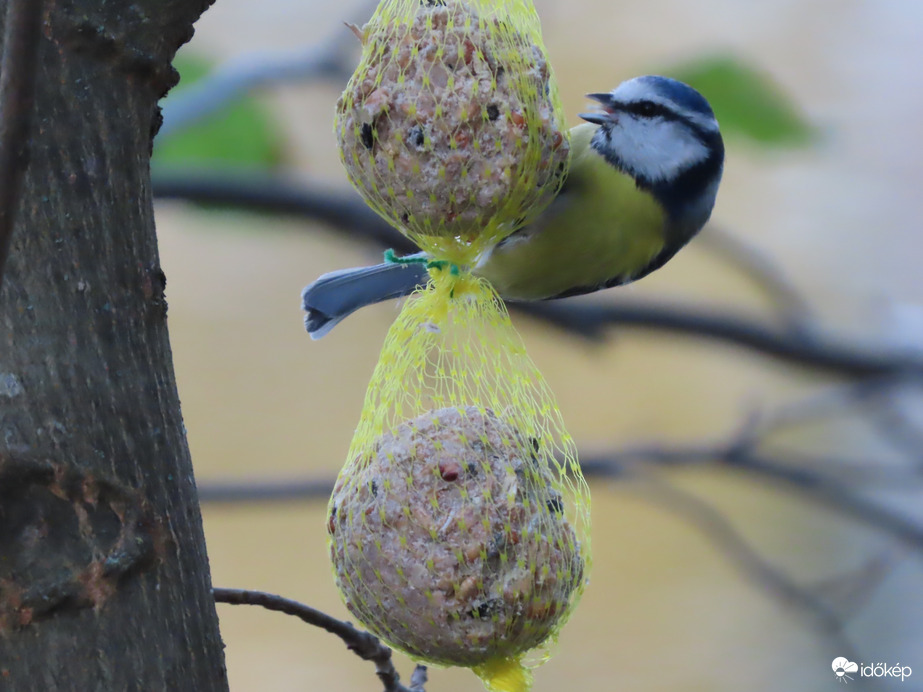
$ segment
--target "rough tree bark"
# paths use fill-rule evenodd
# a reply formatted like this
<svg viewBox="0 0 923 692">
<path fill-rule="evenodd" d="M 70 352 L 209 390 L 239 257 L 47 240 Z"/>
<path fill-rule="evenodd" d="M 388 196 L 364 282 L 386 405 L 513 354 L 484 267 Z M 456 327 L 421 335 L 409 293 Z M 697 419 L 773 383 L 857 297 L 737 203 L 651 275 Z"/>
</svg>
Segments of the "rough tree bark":
<svg viewBox="0 0 923 692">
<path fill-rule="evenodd" d="M 177 48 L 192 36 L 192 24 L 212 0 L 46 0 L 40 43 L 31 156 L 19 204 L 16 228 L 0 299 L 0 690 L 222 690 L 227 685 L 192 469 L 181 418 L 166 326 L 165 279 L 158 262 L 149 172 L 150 140 L 160 120 L 156 102 L 176 80 L 170 63 Z"/>
</svg>

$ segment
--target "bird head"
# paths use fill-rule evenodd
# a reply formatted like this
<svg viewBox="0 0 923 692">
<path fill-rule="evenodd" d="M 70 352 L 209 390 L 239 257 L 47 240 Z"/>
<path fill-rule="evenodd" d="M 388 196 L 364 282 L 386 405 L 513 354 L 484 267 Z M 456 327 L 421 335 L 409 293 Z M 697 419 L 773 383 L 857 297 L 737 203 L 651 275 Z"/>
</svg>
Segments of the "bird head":
<svg viewBox="0 0 923 692">
<path fill-rule="evenodd" d="M 602 106 L 602 111 L 580 114 L 581 118 L 599 126 L 592 139 L 592 147 L 610 163 L 635 179 L 639 187 L 652 190 L 667 207 L 707 206 L 710 214 L 723 166 L 724 148 L 717 121 L 707 100 L 693 88 L 676 80 L 660 76 L 641 76 L 624 82 L 609 93 L 596 93 L 587 95 Z"/>
</svg>

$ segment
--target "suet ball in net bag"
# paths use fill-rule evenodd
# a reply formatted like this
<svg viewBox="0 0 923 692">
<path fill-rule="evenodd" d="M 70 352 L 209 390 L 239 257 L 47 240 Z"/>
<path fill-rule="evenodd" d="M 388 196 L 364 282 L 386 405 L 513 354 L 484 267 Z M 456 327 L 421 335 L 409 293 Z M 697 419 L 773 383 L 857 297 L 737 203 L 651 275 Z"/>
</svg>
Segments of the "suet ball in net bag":
<svg viewBox="0 0 923 692">
<path fill-rule="evenodd" d="M 377 620 L 376 625 L 405 651 L 437 663 L 477 666 L 499 656 L 517 655 L 540 644 L 552 633 L 582 581 L 584 565 L 576 535 L 565 516 L 563 498 L 549 467 L 536 459 L 536 441 L 523 440 L 492 411 L 469 407 L 429 411 L 377 439 L 372 458 L 347 483 L 340 482 L 333 494 L 328 530 L 335 540 L 333 556 L 338 580 L 351 611 L 363 621 Z M 338 531 L 345 534 L 345 540 L 336 540 Z"/>
<path fill-rule="evenodd" d="M 350 178 L 370 205 L 426 250 L 427 238 L 447 237 L 468 242 L 480 236 L 493 243 L 535 217 L 551 201 L 563 181 L 569 149 L 567 135 L 533 7 L 523 2 L 472 0 L 400 0 L 383 2 L 363 31 L 363 59 L 337 105 L 336 131 L 342 159 Z M 450 244 L 439 244 L 444 255 Z"/>
<path fill-rule="evenodd" d="M 589 570 L 589 493 L 577 463 L 575 447 L 547 385 L 527 353 L 499 297 L 486 281 L 447 266 L 430 268 L 432 279 L 424 290 L 410 298 L 390 329 L 368 388 L 360 420 L 329 505 L 327 531 L 336 580 L 349 610 L 371 631 L 414 658 L 431 663 L 472 667 L 491 691 L 520 692 L 529 689 L 530 667 L 541 661 L 582 594 Z"/>
</svg>

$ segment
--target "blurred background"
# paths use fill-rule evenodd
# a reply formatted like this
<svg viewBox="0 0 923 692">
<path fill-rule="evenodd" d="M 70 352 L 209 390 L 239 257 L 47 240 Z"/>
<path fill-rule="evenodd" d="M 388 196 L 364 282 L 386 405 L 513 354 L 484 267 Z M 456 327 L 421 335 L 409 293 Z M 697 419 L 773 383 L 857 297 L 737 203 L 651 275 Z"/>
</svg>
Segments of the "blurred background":
<svg viewBox="0 0 923 692">
<path fill-rule="evenodd" d="M 611 479 L 592 477 L 594 560 L 591 583 L 549 662 L 536 672 L 535 692 L 572 688 L 591 690 L 829 690 L 838 684 L 830 663 L 837 655 L 914 668 L 909 680 L 855 680 L 882 689 L 923 689 L 923 402 L 917 378 L 858 383 L 843 373 L 785 362 L 728 342 L 616 325 L 594 342 L 520 313 L 513 319 L 550 386 L 583 454 L 604 456 L 629 448 L 691 450 L 728 447 L 748 424 L 760 454 L 810 474 L 787 484 L 743 466 L 702 459 L 665 468 L 641 454 Z M 851 350 L 923 355 L 923 192 L 923 4 L 907 0 L 718 0 L 615 3 L 610 0 L 535 0 L 571 126 L 587 105 L 584 93 L 606 91 L 638 73 L 665 72 L 688 78 L 710 98 L 727 135 L 728 158 L 712 226 L 664 269 L 636 284 L 578 301 L 669 306 L 778 325 L 778 299 L 740 266 L 740 241 L 751 264 L 785 276 L 803 327 Z M 156 207 L 162 265 L 168 278 L 170 329 L 182 404 L 199 485 L 205 496 L 214 483 L 333 480 L 343 461 L 386 330 L 400 307 L 392 302 L 363 310 L 316 343 L 304 333 L 299 299 L 301 288 L 325 271 L 379 261 L 381 247 L 311 219 L 163 198 Z M 312 74 L 271 83 L 228 106 L 180 132 L 182 95 L 221 70 L 233 75 L 328 45 L 354 66 L 356 42 L 341 22 L 364 23 L 375 5 L 361 2 L 219 0 L 203 17 L 178 63 L 185 79 L 165 104 L 166 129 L 157 142 L 154 171 L 162 182 L 178 172 L 269 171 L 304 189 L 350 193 L 332 135 L 333 108 L 346 78 Z M 349 620 L 335 588 L 325 546 L 325 499 L 279 502 L 204 502 L 203 508 L 214 585 L 272 591 Z M 222 605 L 219 610 L 232 690 L 380 690 L 372 665 L 358 659 L 335 637 L 277 613 Z M 428 692 L 482 689 L 470 671 L 432 669 Z M 398 654 L 396 661 L 406 682 L 413 664 Z"/>
</svg>

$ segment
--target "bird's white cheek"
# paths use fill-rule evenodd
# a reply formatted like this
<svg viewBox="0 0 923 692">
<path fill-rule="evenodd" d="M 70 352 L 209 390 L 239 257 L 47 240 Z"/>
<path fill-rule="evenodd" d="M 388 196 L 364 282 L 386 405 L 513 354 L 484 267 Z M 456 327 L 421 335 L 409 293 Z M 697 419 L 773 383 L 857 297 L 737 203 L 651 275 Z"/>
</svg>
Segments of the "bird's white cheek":
<svg viewBox="0 0 923 692">
<path fill-rule="evenodd" d="M 620 125 L 613 128 L 610 140 L 611 146 L 629 169 L 637 175 L 653 182 L 673 181 L 681 172 L 708 158 L 708 150 L 688 129 L 673 122 L 660 120 L 648 121 L 641 121 L 631 118 L 623 118 Z"/>
</svg>

